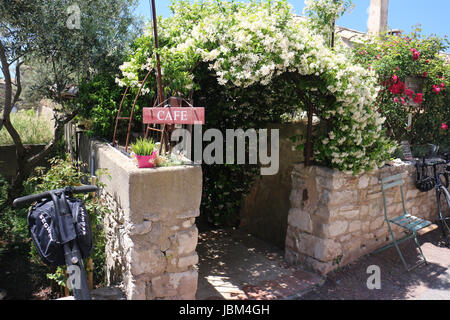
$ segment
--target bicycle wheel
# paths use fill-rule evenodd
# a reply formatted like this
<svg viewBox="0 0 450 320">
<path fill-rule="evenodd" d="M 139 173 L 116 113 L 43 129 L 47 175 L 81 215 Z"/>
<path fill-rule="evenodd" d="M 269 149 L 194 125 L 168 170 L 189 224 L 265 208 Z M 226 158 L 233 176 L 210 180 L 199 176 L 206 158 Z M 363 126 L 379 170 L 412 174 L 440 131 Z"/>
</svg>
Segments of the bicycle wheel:
<svg viewBox="0 0 450 320">
<path fill-rule="evenodd" d="M 439 190 L 438 197 L 438 206 L 440 225 L 446 244 L 450 249 L 450 193 L 446 188 L 442 186 Z"/>
</svg>

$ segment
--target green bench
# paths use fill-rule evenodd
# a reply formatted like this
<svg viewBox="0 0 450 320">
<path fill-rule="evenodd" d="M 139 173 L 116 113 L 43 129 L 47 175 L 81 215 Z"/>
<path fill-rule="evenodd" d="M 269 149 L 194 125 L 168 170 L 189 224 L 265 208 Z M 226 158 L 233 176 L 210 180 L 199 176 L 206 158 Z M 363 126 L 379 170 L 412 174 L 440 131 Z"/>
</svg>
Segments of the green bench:
<svg viewBox="0 0 450 320">
<path fill-rule="evenodd" d="M 378 253 L 394 246 L 398 253 L 405 268 L 408 272 L 420 265 L 427 262 L 417 238 L 417 235 L 422 235 L 436 229 L 437 225 L 433 224 L 429 221 L 413 216 L 406 211 L 403 189 L 403 183 L 402 174 L 399 174 L 382 179 L 382 190 L 384 206 L 384 216 L 392 239 L 391 243 L 375 251 L 374 254 Z M 386 192 L 385 191 L 398 186 L 400 187 L 403 211 L 403 215 L 390 219 L 388 216 L 386 198 Z M 409 268 L 399 248 L 399 244 L 413 237 L 423 259 L 420 263 Z M 405 237 L 397 240 L 392 229 L 391 223 L 404 229 L 407 234 Z"/>
</svg>

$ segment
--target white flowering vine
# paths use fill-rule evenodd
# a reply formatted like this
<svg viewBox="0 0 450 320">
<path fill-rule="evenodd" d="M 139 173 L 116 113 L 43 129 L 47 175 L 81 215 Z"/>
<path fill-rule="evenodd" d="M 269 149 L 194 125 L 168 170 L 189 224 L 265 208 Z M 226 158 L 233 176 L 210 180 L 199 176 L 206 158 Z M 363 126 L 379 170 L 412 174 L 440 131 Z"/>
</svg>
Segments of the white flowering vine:
<svg viewBox="0 0 450 320">
<path fill-rule="evenodd" d="M 353 63 L 344 48 L 338 44 L 333 51 L 326 45 L 324 39 L 311 27 L 311 23 L 297 20 L 286 0 L 251 1 L 244 3 L 208 0 L 192 2 L 185 0 L 178 0 L 172 4 L 173 16 L 159 21 L 160 53 L 164 80 L 167 93 L 187 93 L 198 88 L 199 84 L 195 83 L 192 71 L 199 62 L 208 63 L 210 71 L 214 72 L 220 85 L 232 87 L 248 87 L 256 84 L 267 85 L 277 76 L 287 72 L 296 73 L 300 76 L 313 76 L 320 80 L 317 84 L 302 84 L 302 89 L 334 96 L 334 103 L 320 106 L 318 111 L 324 120 L 333 120 L 333 126 L 327 136 L 317 137 L 315 145 L 315 160 L 342 170 L 350 170 L 356 173 L 383 165 L 393 147 L 381 131 L 384 121 L 372 107 L 379 90 L 374 72 Z M 151 29 L 137 41 L 137 47 L 131 59 L 121 66 L 122 76 L 115 81 L 122 86 L 138 86 L 138 73 L 154 69 L 156 65 Z M 317 5 L 325 5 L 335 1 L 318 0 Z M 313 9 L 314 1 L 307 0 L 308 7 Z M 341 6 L 335 6 L 332 12 L 340 12 Z"/>
<path fill-rule="evenodd" d="M 352 2 L 349 0 L 305 0 L 305 6 L 303 10 L 303 14 L 309 17 L 310 26 L 315 30 L 321 34 L 326 38 L 328 38 L 334 30 L 334 24 L 338 18 L 342 16 L 351 6 L 352 8 Z"/>
</svg>

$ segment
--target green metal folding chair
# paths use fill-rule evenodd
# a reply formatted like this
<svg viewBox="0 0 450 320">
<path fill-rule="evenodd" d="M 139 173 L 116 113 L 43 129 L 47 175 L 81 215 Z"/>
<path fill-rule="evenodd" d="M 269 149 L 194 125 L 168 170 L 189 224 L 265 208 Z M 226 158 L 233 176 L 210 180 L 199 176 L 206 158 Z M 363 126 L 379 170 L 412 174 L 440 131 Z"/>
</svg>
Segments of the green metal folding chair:
<svg viewBox="0 0 450 320">
<path fill-rule="evenodd" d="M 436 226 L 429 221 L 413 216 L 406 211 L 403 189 L 403 183 L 402 174 L 398 174 L 382 179 L 382 192 L 383 196 L 385 220 L 389 229 L 390 235 L 391 233 L 392 242 L 386 246 L 374 251 L 374 254 L 378 253 L 394 246 L 396 249 L 405 268 L 408 272 L 418 266 L 427 262 L 417 238 L 417 234 L 421 235 L 430 231 L 434 230 Z M 403 214 L 394 218 L 389 218 L 387 213 L 386 190 L 399 186 L 400 186 Z M 423 259 L 421 262 L 409 268 L 399 248 L 399 244 L 413 237 Z M 394 224 L 406 230 L 407 235 L 401 239 L 397 240 L 392 229 L 391 224 Z"/>
</svg>

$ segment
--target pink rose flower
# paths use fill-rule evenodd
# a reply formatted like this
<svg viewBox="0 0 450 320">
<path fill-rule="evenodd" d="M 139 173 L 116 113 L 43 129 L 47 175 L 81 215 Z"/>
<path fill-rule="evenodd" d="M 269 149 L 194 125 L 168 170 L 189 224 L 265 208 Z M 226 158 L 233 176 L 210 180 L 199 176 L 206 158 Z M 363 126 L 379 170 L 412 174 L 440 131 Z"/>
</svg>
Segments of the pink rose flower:
<svg viewBox="0 0 450 320">
<path fill-rule="evenodd" d="M 446 123 L 442 123 L 441 128 L 443 130 L 448 130 L 448 125 Z"/>
<path fill-rule="evenodd" d="M 414 103 L 421 104 L 423 101 L 423 94 L 421 93 L 417 93 L 415 98 L 414 99 Z"/>
<path fill-rule="evenodd" d="M 413 55 L 413 60 L 416 61 L 420 58 L 420 52 L 418 51 L 414 48 L 412 48 L 411 51 Z"/>
<path fill-rule="evenodd" d="M 410 98 L 412 98 L 413 94 L 414 96 L 414 91 L 410 89 L 406 89 L 405 91 L 405 95 L 409 97 Z"/>
</svg>

